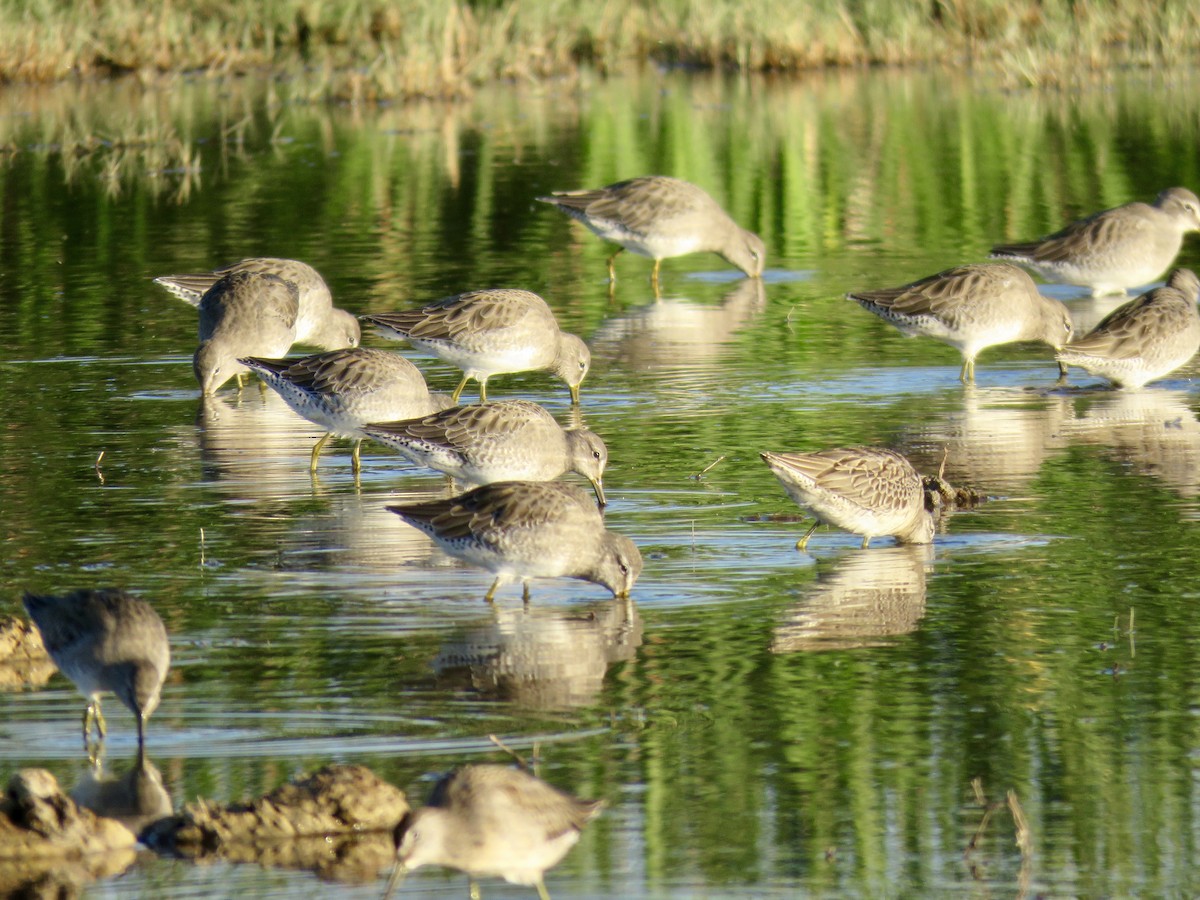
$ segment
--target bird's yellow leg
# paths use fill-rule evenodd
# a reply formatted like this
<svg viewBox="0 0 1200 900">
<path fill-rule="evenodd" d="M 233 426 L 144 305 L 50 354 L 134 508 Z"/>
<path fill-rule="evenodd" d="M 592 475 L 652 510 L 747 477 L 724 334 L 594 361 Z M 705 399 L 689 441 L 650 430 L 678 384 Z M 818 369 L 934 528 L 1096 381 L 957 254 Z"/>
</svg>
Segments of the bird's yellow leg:
<svg viewBox="0 0 1200 900">
<path fill-rule="evenodd" d="M 313 449 L 310 460 L 310 472 L 316 472 L 318 465 L 319 455 L 323 447 L 331 437 L 333 433 L 326 433 L 323 437 L 319 439 Z"/>
<path fill-rule="evenodd" d="M 619 247 L 607 260 L 607 265 L 610 283 L 615 283 L 615 269 L 614 262 L 617 257 L 624 251 L 625 247 Z"/>
<path fill-rule="evenodd" d="M 483 403 L 487 402 L 486 385 L 486 378 L 479 381 L 480 389 L 480 402 Z"/>
<path fill-rule="evenodd" d="M 539 879 L 535 884 L 540 900 L 550 900 L 550 897 L 542 879 Z"/>
<path fill-rule="evenodd" d="M 796 550 L 804 551 L 810 538 L 820 525 L 820 521 L 818 520 L 808 529 L 796 545 Z"/>
<path fill-rule="evenodd" d="M 869 545 L 870 537 L 868 536 L 864 536 L 861 545 L 861 549 L 867 549 Z"/>
<path fill-rule="evenodd" d="M 497 578 L 485 596 L 485 600 L 490 603 L 494 601 L 496 591 L 500 585 L 502 579 Z"/>
<path fill-rule="evenodd" d="M 361 470 L 361 460 L 360 453 L 363 440 L 360 438 L 355 444 L 352 453 L 352 471 L 357 475 Z"/>
<path fill-rule="evenodd" d="M 462 392 L 470 380 L 470 375 L 465 375 L 462 379 L 455 390 L 452 394 L 451 399 L 453 404 L 457 405 Z"/>
</svg>

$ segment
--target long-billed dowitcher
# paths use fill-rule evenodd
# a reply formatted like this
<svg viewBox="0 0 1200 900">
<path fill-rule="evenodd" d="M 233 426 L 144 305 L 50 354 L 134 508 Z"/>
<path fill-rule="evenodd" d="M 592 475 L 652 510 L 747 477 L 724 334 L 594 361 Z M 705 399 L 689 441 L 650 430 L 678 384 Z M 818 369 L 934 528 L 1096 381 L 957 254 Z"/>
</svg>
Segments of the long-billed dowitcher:
<svg viewBox="0 0 1200 900">
<path fill-rule="evenodd" d="M 294 341 L 299 296 L 295 285 L 268 273 L 238 272 L 223 276 L 204 293 L 199 304 L 199 345 L 193 357 L 194 372 L 204 395 L 214 394 L 230 377 L 237 377 L 239 390 L 242 384 L 241 377 L 248 369 L 237 361 L 240 356 L 284 356 Z"/>
<path fill-rule="evenodd" d="M 893 450 L 865 447 L 831 449 L 809 453 L 760 453 L 761 457 L 779 480 L 792 500 L 811 511 L 818 519 L 796 544 L 797 549 L 804 550 L 810 537 L 821 523 L 827 523 L 863 536 L 862 547 L 867 548 L 872 537 L 894 535 L 900 543 L 929 543 L 933 539 L 934 521 L 925 504 L 925 494 L 921 476 L 903 456 Z"/>
<path fill-rule="evenodd" d="M 958 348 L 964 360 L 960 375 L 962 382 L 974 382 L 976 355 L 987 347 L 1018 341 L 1039 341 L 1059 349 L 1071 338 L 1071 320 L 1066 307 L 1060 302 L 1041 295 L 1029 275 L 1015 266 L 1005 263 L 961 265 L 897 288 L 847 293 L 847 297 L 894 325 L 908 336 L 924 335 Z"/>
<path fill-rule="evenodd" d="M 600 238 L 621 246 L 608 260 L 609 279 L 615 280 L 614 260 L 625 249 L 654 260 L 652 280 L 657 287 L 661 260 L 696 252 L 715 252 L 749 276 L 760 277 L 764 269 L 766 254 L 765 245 L 758 235 L 740 227 L 708 193 L 692 183 L 668 176 L 651 175 L 634 178 L 597 189 L 558 192 L 536 199 L 551 204 L 582 223 Z"/>
<path fill-rule="evenodd" d="M 296 359 L 241 358 L 239 362 L 260 374 L 269 386 L 275 389 L 295 412 L 327 430 L 312 450 L 310 470 L 316 472 L 320 451 L 333 435 L 355 439 L 352 461 L 353 472 L 361 470 L 360 447 L 366 435 L 362 427 L 372 421 L 413 418 L 443 408 L 444 402 L 431 394 L 421 373 L 410 361 L 399 355 L 376 349 L 358 347 L 336 350 Z"/>
<path fill-rule="evenodd" d="M 260 257 L 244 259 L 209 272 L 159 276 L 153 281 L 197 308 L 204 293 L 223 276 L 233 273 L 254 273 L 274 275 L 296 285 L 298 293 L 298 310 L 295 341 L 329 350 L 358 346 L 360 339 L 360 325 L 353 314 L 333 306 L 331 292 L 322 277 L 312 266 L 296 260 Z"/>
<path fill-rule="evenodd" d="M 400 452 L 417 465 L 433 468 L 467 484 L 480 485 L 501 481 L 551 481 L 569 471 L 580 473 L 592 483 L 600 505 L 606 504 L 601 480 L 609 457 L 603 439 L 585 427 L 564 429 L 551 414 L 537 404 L 522 399 L 451 408 L 419 418 L 366 425 L 361 431 Z"/>
<path fill-rule="evenodd" d="M 1077 220 L 1055 233 L 1036 241 L 992 247 L 992 258 L 1012 260 L 1035 271 L 1048 281 L 1090 287 L 1093 296 L 1125 293 L 1127 289 L 1151 283 L 1172 265 L 1181 248 L 1184 235 L 1188 232 L 1200 230 L 1200 199 L 1187 188 L 1173 187 L 1160 192 L 1153 204 L 1133 202 Z"/>
<path fill-rule="evenodd" d="M 492 375 L 538 370 L 549 370 L 568 385 L 574 403 L 579 403 L 579 386 L 590 368 L 590 351 L 578 336 L 561 331 L 550 307 L 535 293 L 517 289 L 485 289 L 455 295 L 418 309 L 386 314 L 365 315 L 361 319 L 376 326 L 383 336 L 397 340 L 404 339 L 465 371 L 462 379 L 451 398 L 457 404 L 465 385 L 473 378 L 480 382 L 480 399 L 486 401 L 486 382 Z"/>
<path fill-rule="evenodd" d="M 46 650 L 64 675 L 89 699 L 82 722 L 85 747 L 89 747 L 93 721 L 101 739 L 106 735 L 106 724 L 101 711 L 100 694 L 111 691 L 136 717 L 139 748 L 144 746 L 146 721 L 159 704 L 161 688 L 170 664 L 169 642 L 162 620 L 149 603 L 119 589 L 81 590 L 62 596 L 24 595 L 23 604 L 41 633 Z"/>
<path fill-rule="evenodd" d="M 529 578 L 566 576 L 600 584 L 617 596 L 627 596 L 642 570 L 642 557 L 635 544 L 627 537 L 608 530 L 595 503 L 575 485 L 552 482 L 513 481 L 484 485 L 457 497 L 386 508 L 428 535 L 447 553 L 497 576 L 485 598 L 491 603 L 499 586 L 515 578 L 524 582 L 524 600 L 529 600 Z"/>
<path fill-rule="evenodd" d="M 1200 348 L 1200 311 L 1196 305 L 1200 295 L 1200 280 L 1190 269 L 1178 268 L 1171 272 L 1166 285 L 1149 291 L 1112 311 L 1089 334 L 1067 344 L 1056 356 L 1063 364 L 1077 366 L 1111 381 L 1119 387 L 1137 389 L 1150 381 L 1166 375 L 1188 362 Z"/>
<path fill-rule="evenodd" d="M 428 864 L 456 869 L 469 875 L 472 897 L 478 897 L 476 877 L 499 877 L 512 884 L 536 886 L 540 900 L 550 900 L 544 884 L 544 873 L 557 864 L 576 843 L 584 826 L 602 811 L 603 801 L 578 799 L 521 770 L 494 764 L 477 764 L 460 767 L 441 779 L 433 789 L 427 805 L 405 816 L 396 830 L 397 858 L 384 895 L 386 900 L 406 873 Z"/>
</svg>

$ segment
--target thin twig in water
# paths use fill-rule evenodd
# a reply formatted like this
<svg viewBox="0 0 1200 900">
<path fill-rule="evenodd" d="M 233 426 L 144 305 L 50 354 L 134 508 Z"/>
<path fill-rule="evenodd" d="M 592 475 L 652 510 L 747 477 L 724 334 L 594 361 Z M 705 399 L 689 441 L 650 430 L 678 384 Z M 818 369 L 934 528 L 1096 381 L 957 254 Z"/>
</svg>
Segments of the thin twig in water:
<svg viewBox="0 0 1200 900">
<path fill-rule="evenodd" d="M 1011 789 L 1007 793 L 1007 802 L 1013 819 L 1016 832 L 1016 843 L 1021 853 L 1021 864 L 1018 876 L 1018 897 L 1022 898 L 1027 896 L 1032 878 L 1033 844 L 1032 835 L 1015 791 Z"/>
<path fill-rule="evenodd" d="M 205 532 L 203 526 L 200 529 L 200 567 L 202 570 L 205 568 L 206 562 Z"/>
<path fill-rule="evenodd" d="M 948 458 L 949 449 L 947 445 L 944 448 L 943 458 L 939 467 L 938 476 L 939 481 L 944 480 L 944 473 Z"/>
<path fill-rule="evenodd" d="M 1131 658 L 1136 655 L 1135 641 L 1134 608 L 1131 606 L 1129 616 L 1129 623 L 1128 630 Z"/>
<path fill-rule="evenodd" d="M 794 304 L 790 309 L 785 319 L 785 322 L 787 326 L 789 331 L 793 331 L 792 324 L 792 316 L 795 308 Z"/>
<path fill-rule="evenodd" d="M 101 485 L 106 483 L 100 467 L 106 451 L 102 450 L 99 454 L 94 464 L 94 470 Z"/>
<path fill-rule="evenodd" d="M 709 464 L 699 472 L 690 477 L 694 480 L 701 480 L 706 473 L 707 473 L 727 457 L 724 455 L 719 455 L 714 461 Z"/>
</svg>

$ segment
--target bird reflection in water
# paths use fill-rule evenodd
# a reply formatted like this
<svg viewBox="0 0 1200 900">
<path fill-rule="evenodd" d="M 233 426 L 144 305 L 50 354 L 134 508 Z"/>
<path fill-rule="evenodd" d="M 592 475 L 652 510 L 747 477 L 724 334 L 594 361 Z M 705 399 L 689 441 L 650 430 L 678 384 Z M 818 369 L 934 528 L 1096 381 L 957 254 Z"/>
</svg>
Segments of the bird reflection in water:
<svg viewBox="0 0 1200 900">
<path fill-rule="evenodd" d="M 1194 399 L 1187 392 L 1155 388 L 1090 395 L 1078 408 L 1076 417 L 1069 425 L 1066 432 L 1070 441 L 1109 448 L 1115 458 L 1130 463 L 1136 471 L 1159 479 L 1178 495 L 1185 498 L 1200 496 L 1200 423 L 1189 404 Z"/>
<path fill-rule="evenodd" d="M 563 709 L 587 705 L 599 695 L 609 665 L 633 658 L 642 641 L 642 619 L 630 598 L 615 598 L 610 601 L 589 606 L 584 612 L 534 606 L 523 608 L 495 607 L 492 615 L 447 640 L 432 664 L 439 680 L 449 686 L 461 683 L 488 695 L 534 709 Z"/>
<path fill-rule="evenodd" d="M 747 279 L 737 283 L 717 305 L 681 298 L 663 298 L 628 310 L 622 315 L 609 319 L 593 337 L 592 344 L 596 356 L 616 362 L 637 372 L 653 372 L 658 376 L 675 375 L 682 378 L 701 370 L 714 370 L 728 352 L 738 333 L 766 308 L 766 295 L 762 279 Z"/>
<path fill-rule="evenodd" d="M 989 494 L 1012 494 L 1025 489 L 1037 474 L 1044 462 L 1066 448 L 1064 426 L 1071 416 L 1071 401 L 1058 393 L 1045 396 L 1004 388 L 980 388 L 968 385 L 964 388 L 961 408 L 951 410 L 940 417 L 925 417 L 898 441 L 913 464 L 923 472 L 936 472 L 945 462 L 944 477 L 954 485 L 968 486 Z"/>
<path fill-rule="evenodd" d="M 819 572 L 816 582 L 775 628 L 771 648 L 774 653 L 821 650 L 839 650 L 884 645 L 888 640 L 914 631 L 926 610 L 926 571 L 932 560 L 932 545 L 898 545 L 871 550 L 858 550 L 837 558 L 832 567 Z"/>
<path fill-rule="evenodd" d="M 68 794 L 76 803 L 102 816 L 113 819 L 124 825 L 135 835 L 140 835 L 145 827 L 173 812 L 171 797 L 163 786 L 161 773 L 143 752 L 139 752 L 132 765 L 120 775 L 106 772 L 101 758 L 88 768 Z"/>
</svg>

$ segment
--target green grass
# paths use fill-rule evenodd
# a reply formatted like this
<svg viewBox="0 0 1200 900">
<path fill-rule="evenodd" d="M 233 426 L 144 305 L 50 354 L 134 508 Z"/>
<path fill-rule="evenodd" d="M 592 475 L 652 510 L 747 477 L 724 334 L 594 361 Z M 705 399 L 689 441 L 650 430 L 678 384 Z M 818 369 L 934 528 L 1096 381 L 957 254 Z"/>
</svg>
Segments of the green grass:
<svg viewBox="0 0 1200 900">
<path fill-rule="evenodd" d="M 524 80 L 569 75 L 585 65 L 605 71 L 645 62 L 782 71 L 879 64 L 941 64 L 996 67 L 1014 84 L 1061 84 L 1115 65 L 1173 65 L 1200 52 L 1200 8 L 1188 0 L 815 0 L 803 4 L 780 0 L 429 0 L 399 4 L 372 0 L 271 0 L 258 4 L 213 0 L 152 4 L 123 0 L 88 3 L 47 0 L 0 0 L 0 81 L 46 81 L 134 72 L 143 78 L 192 71 L 230 73 L 267 68 L 303 77 L 313 98 L 366 102 L 414 97 L 455 97 L 496 78 Z"/>
</svg>

